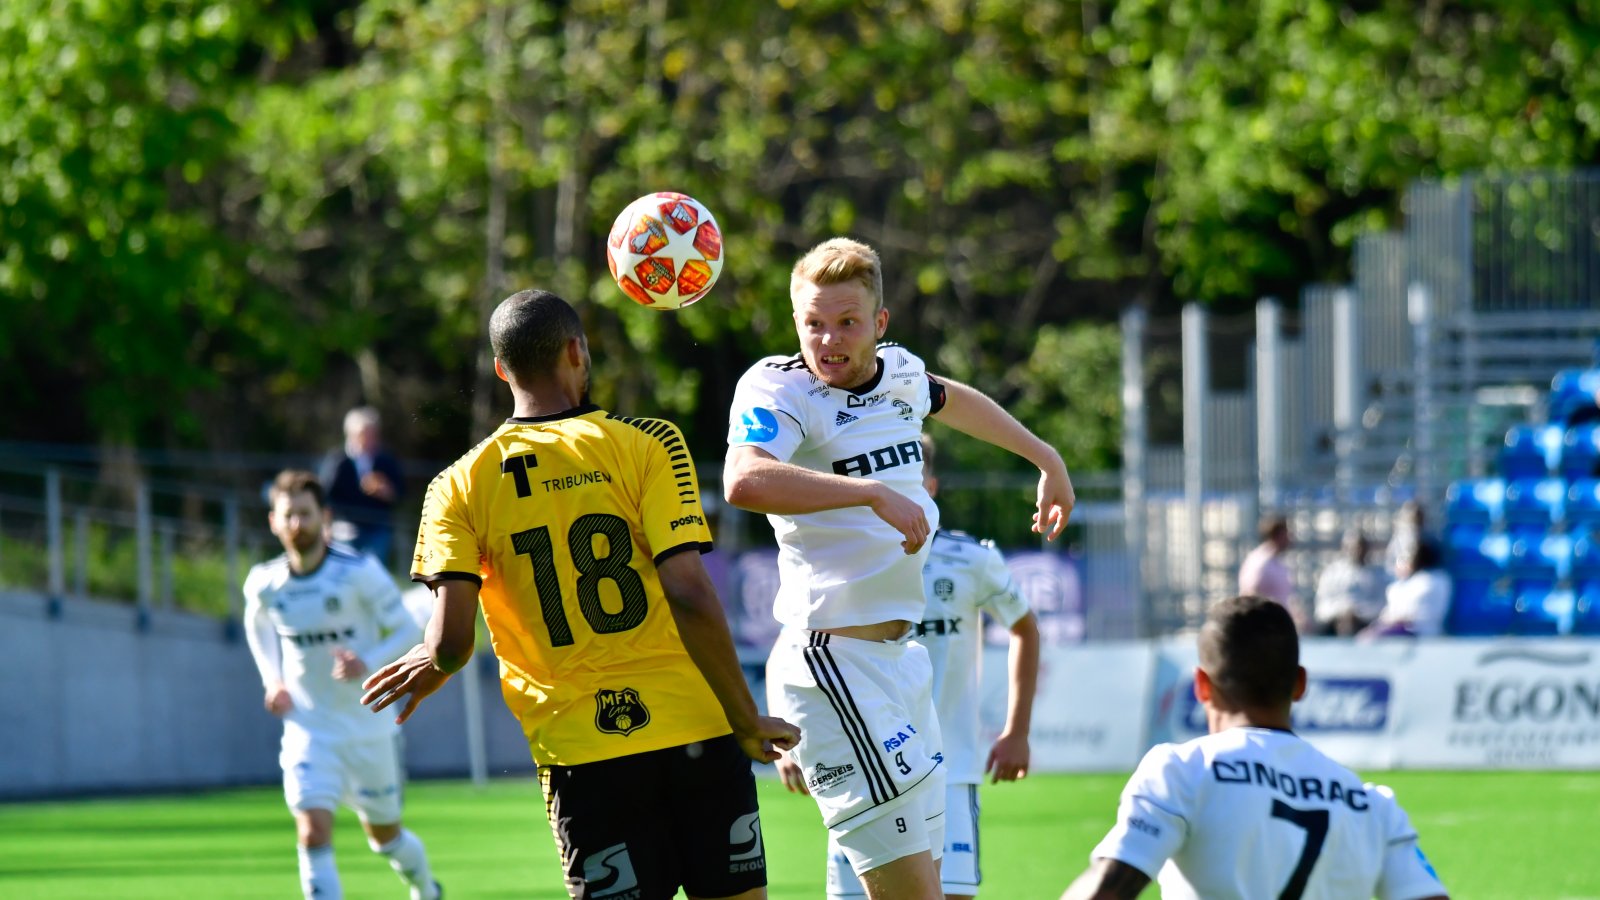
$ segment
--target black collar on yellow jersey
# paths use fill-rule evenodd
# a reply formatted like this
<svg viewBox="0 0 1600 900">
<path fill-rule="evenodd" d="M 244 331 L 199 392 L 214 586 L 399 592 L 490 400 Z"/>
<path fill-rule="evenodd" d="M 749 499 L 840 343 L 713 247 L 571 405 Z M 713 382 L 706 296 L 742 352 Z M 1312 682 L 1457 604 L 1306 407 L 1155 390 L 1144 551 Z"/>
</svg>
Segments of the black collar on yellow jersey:
<svg viewBox="0 0 1600 900">
<path fill-rule="evenodd" d="M 510 417 L 505 422 L 522 424 L 548 422 L 577 417 L 594 412 L 600 409 L 597 405 L 590 403 L 571 408 L 562 412 L 541 416 Z"/>
</svg>

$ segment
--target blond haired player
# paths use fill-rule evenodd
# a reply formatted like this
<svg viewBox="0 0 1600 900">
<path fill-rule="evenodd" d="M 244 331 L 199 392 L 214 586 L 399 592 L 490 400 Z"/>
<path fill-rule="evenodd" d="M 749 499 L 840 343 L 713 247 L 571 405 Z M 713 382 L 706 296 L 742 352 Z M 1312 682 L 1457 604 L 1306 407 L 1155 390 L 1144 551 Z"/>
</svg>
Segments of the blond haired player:
<svg viewBox="0 0 1600 900">
<path fill-rule="evenodd" d="M 403 698 L 401 721 L 471 657 L 479 598 L 500 668 L 505 700 L 524 728 L 540 777 L 569 892 L 575 898 L 671 898 L 681 886 L 690 898 L 765 898 L 765 859 L 750 759 L 771 760 L 798 737 L 785 721 L 759 716 L 737 660 L 721 605 L 699 556 L 712 548 L 693 465 L 678 429 L 668 421 L 617 416 L 588 403 L 590 354 L 577 312 L 554 293 L 519 291 L 498 305 L 489 323 L 497 373 L 510 385 L 515 416 L 433 480 L 427 492 L 412 570 L 436 595 L 425 643 L 368 679 L 365 701 L 378 711 Z"/>
<path fill-rule="evenodd" d="M 961 532 L 938 529 L 930 540 L 931 550 L 922 575 L 927 606 L 914 634 L 927 650 L 932 664 L 934 703 L 940 723 L 947 774 L 945 827 L 940 879 L 946 900 L 975 897 L 982 881 L 978 786 L 987 772 L 996 783 L 1026 778 L 1030 759 L 1029 736 L 1039 660 L 1039 632 L 1036 618 L 1010 575 L 1004 557 L 991 541 L 981 541 Z M 1005 726 L 986 753 L 979 743 L 979 690 L 983 618 L 986 612 L 1011 632 Z M 829 840 L 827 891 L 829 898 L 865 897 L 865 891 L 836 842 Z M 937 496 L 936 449 L 930 435 L 922 435 L 924 485 L 931 496 Z M 784 785 L 792 791 L 806 792 L 804 773 L 787 756 L 776 764 Z"/>
<path fill-rule="evenodd" d="M 1288 900 L 1445 900 L 1445 890 L 1418 846 L 1418 835 L 1388 789 L 1368 784 L 1291 732 L 1291 704 L 1305 693 L 1307 671 L 1299 665 L 1297 628 L 1290 612 L 1276 601 L 1257 596 L 1238 596 L 1212 606 L 1198 639 L 1200 664 L 1195 671 L 1195 694 L 1205 708 L 1210 734 L 1181 744 L 1162 744 L 1149 751 L 1123 791 L 1115 826 L 1093 851 L 1091 867 L 1070 887 L 1062 900 L 1135 897 L 1156 877 L 1164 898 L 1278 898 Z"/>
<path fill-rule="evenodd" d="M 944 769 L 928 652 L 907 635 L 924 613 L 922 570 L 939 512 L 922 483 L 921 427 L 928 416 L 1024 457 L 1041 469 L 1034 528 L 1053 539 L 1064 527 L 1075 497 L 1061 456 L 978 390 L 930 374 L 918 356 L 895 344 L 879 344 L 888 325 L 878 255 L 864 244 L 837 237 L 810 250 L 791 272 L 790 293 L 800 351 L 796 356 L 762 358 L 740 378 L 732 408 L 723 488 L 731 505 L 767 514 L 778 539 L 780 584 L 774 612 L 784 627 L 767 665 L 771 711 L 799 725 L 803 737 L 792 753 L 828 829 L 872 899 L 942 897 L 937 861 L 944 844 Z"/>
<path fill-rule="evenodd" d="M 266 691 L 266 709 L 284 720 L 280 757 L 286 801 L 296 820 L 301 884 L 305 898 L 336 900 L 343 895 L 331 841 L 334 811 L 342 801 L 356 809 L 372 849 L 387 859 L 418 900 L 432 900 L 440 895 L 421 841 L 401 824 L 402 773 L 396 724 L 370 716 L 361 706 L 359 680 L 369 671 L 389 662 L 417 640 L 422 631 L 406 610 L 393 580 L 377 560 L 326 540 L 330 515 L 321 483 L 308 471 L 288 470 L 278 474 L 269 489 L 269 526 L 284 548 L 284 555 L 252 567 L 245 581 L 244 631 Z"/>
</svg>

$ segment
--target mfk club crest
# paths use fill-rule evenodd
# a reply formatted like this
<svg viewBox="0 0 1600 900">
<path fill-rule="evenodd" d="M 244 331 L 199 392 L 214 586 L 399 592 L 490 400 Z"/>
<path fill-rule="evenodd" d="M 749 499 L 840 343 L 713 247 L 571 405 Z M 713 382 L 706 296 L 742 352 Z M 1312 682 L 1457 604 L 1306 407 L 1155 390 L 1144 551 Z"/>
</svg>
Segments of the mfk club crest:
<svg viewBox="0 0 1600 900">
<path fill-rule="evenodd" d="M 615 691 L 603 689 L 596 691 L 597 706 L 595 723 L 598 731 L 626 736 L 646 726 L 650 721 L 650 713 L 640 698 L 638 692 L 630 687 Z"/>
</svg>

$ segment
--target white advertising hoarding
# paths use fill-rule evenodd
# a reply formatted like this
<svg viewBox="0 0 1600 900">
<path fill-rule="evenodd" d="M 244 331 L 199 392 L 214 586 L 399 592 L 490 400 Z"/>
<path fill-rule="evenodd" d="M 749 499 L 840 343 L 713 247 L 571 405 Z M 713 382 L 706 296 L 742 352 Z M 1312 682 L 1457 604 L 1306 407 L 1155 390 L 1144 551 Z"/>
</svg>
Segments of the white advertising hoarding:
<svg viewBox="0 0 1600 900">
<path fill-rule="evenodd" d="M 1571 639 L 1506 641 L 1460 639 L 1422 643 L 1406 662 L 1401 691 L 1397 694 L 1392 740 L 1397 768 L 1449 768 L 1590 769 L 1600 767 L 1600 641 Z"/>
<path fill-rule="evenodd" d="M 1301 658 L 1308 671 L 1308 694 L 1293 708 L 1296 731 L 1335 759 L 1356 769 L 1427 768 L 1600 768 L 1600 640 L 1531 638 L 1487 640 L 1461 639 L 1416 640 L 1390 639 L 1365 644 L 1333 639 L 1305 640 Z M 1192 695 L 1192 671 L 1197 658 L 1193 641 L 1174 639 L 1158 643 L 1150 709 L 1150 743 L 1184 741 L 1205 732 L 1204 712 Z"/>
<path fill-rule="evenodd" d="M 1395 705 L 1407 659 L 1417 651 L 1415 641 L 1388 641 L 1371 645 L 1331 640 L 1306 640 L 1302 644 L 1302 663 L 1308 670 L 1307 693 L 1293 709 L 1295 731 L 1344 765 L 1359 768 L 1391 768 L 1397 764 L 1396 749 L 1389 737 L 1395 718 Z M 1193 694 L 1193 671 L 1198 659 L 1193 638 L 1160 641 L 1152 693 L 1150 743 L 1185 741 L 1206 733 L 1205 713 Z"/>
<path fill-rule="evenodd" d="M 1144 710 L 1148 704 L 1154 647 L 1147 642 L 1108 642 L 1073 646 L 1046 645 L 1041 649 L 1040 674 L 1034 703 L 1030 741 L 1032 764 L 1036 771 L 1084 772 L 1129 770 L 1147 748 Z M 1007 647 L 985 647 L 982 667 L 980 717 L 985 744 L 990 743 L 1004 725 L 1008 684 Z"/>
</svg>

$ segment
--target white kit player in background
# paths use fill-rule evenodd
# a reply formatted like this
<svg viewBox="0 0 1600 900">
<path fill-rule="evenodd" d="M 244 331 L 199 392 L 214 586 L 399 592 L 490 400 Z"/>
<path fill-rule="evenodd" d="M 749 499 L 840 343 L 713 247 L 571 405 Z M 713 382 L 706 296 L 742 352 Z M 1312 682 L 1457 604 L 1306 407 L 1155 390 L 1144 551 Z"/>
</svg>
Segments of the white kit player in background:
<svg viewBox="0 0 1600 900">
<path fill-rule="evenodd" d="M 1122 792 L 1116 825 L 1091 853 L 1091 866 L 1069 889 L 1062 900 L 1135 897 L 1157 876 L 1163 898 L 1278 898 L 1294 900 L 1444 900 L 1446 892 L 1418 845 L 1418 835 L 1388 788 L 1368 784 L 1291 732 L 1291 704 L 1305 693 L 1306 671 L 1299 664 L 1296 625 L 1286 608 L 1264 597 L 1241 595 L 1213 606 L 1198 638 L 1200 663 L 1195 672 L 1195 694 L 1206 710 L 1209 735 L 1180 744 L 1162 744 L 1150 750 Z"/>
<path fill-rule="evenodd" d="M 730 505 L 767 514 L 779 546 L 776 616 L 784 627 L 767 662 L 771 713 L 800 727 L 802 738 L 791 754 L 837 845 L 873 900 L 941 897 L 938 863 L 944 844 L 944 759 L 932 693 L 933 672 L 926 649 L 907 633 L 923 616 L 922 570 L 939 513 L 922 482 L 921 426 L 928 416 L 1028 459 L 1041 470 L 1034 528 L 1052 539 L 1064 528 L 1075 498 L 1061 456 L 978 390 L 931 375 L 917 356 L 894 344 L 878 344 L 887 326 L 880 261 L 872 248 L 840 237 L 820 244 L 799 261 L 791 275 L 790 294 L 801 354 L 760 360 L 739 380 L 732 411 L 723 489 Z"/>
<path fill-rule="evenodd" d="M 422 638 L 421 627 L 407 610 L 391 577 L 375 559 L 326 542 L 329 514 L 321 486 L 312 473 L 292 470 L 279 473 L 270 490 L 269 525 L 284 547 L 285 555 L 252 567 L 245 581 L 244 631 L 265 688 L 267 709 L 285 720 L 280 755 L 286 801 L 296 820 L 301 883 L 305 898 L 337 900 L 342 894 L 331 843 L 333 813 L 341 801 L 356 809 L 373 850 L 388 859 L 416 900 L 434 900 L 441 895 L 420 840 L 401 825 L 402 770 L 399 755 L 399 730 L 390 717 L 374 715 L 360 704 L 364 675 L 392 661 Z"/>
<path fill-rule="evenodd" d="M 946 900 L 976 896 L 981 882 L 980 833 L 978 786 L 987 772 L 996 783 L 1026 778 L 1030 760 L 1029 733 L 1038 670 L 1040 639 L 1037 618 L 1016 587 L 1001 553 L 992 542 L 941 529 L 934 534 L 922 577 L 927 606 L 914 634 L 928 651 L 933 671 L 933 694 L 942 734 L 947 777 L 944 854 L 939 872 Z M 988 613 L 1012 633 L 1008 661 L 1008 696 L 1005 726 L 984 757 L 980 746 L 979 687 L 982 657 L 983 614 Z M 867 894 L 840 849 L 830 840 L 826 894 L 831 898 L 863 897 Z M 937 497 L 936 450 L 931 437 L 922 435 L 923 482 L 930 495 Z M 805 777 L 787 755 L 776 764 L 782 781 L 792 791 L 805 793 Z"/>
</svg>

